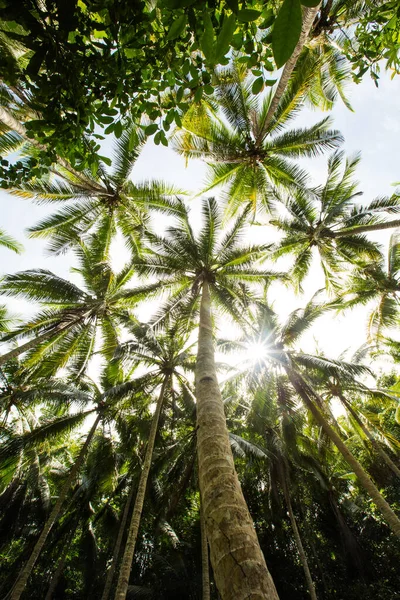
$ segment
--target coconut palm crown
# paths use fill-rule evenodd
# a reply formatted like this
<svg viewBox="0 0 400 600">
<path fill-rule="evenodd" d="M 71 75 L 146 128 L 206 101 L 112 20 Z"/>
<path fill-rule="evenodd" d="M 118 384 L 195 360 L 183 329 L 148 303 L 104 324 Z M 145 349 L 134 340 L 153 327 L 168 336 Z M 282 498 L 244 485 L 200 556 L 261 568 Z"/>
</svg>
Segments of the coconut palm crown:
<svg viewBox="0 0 400 600">
<path fill-rule="evenodd" d="M 182 202 L 176 226 L 169 227 L 164 236 L 147 233 L 147 244 L 140 256 L 133 257 L 132 264 L 139 274 L 162 282 L 164 291 L 170 290 L 169 298 L 156 315 L 153 322 L 158 324 L 166 318 L 182 317 L 184 311 L 191 324 L 203 282 L 207 281 L 210 288 L 213 304 L 224 313 L 232 315 L 238 322 L 242 322 L 242 314 L 239 308 L 255 297 L 255 286 L 268 284 L 281 275 L 260 267 L 260 263 L 265 259 L 269 245 L 263 244 L 255 245 L 242 243 L 243 236 L 249 224 L 249 208 L 245 209 L 233 221 L 230 227 L 225 232 L 222 227 L 223 214 L 214 197 L 202 200 L 202 211 L 203 223 L 201 231 L 196 235 L 189 219 L 189 211 Z"/>
<path fill-rule="evenodd" d="M 294 281 L 299 285 L 309 271 L 313 255 L 313 248 L 317 249 L 328 287 L 336 285 L 341 273 L 350 265 L 361 261 L 376 261 L 381 259 L 380 245 L 368 239 L 365 234 L 371 232 L 400 226 L 400 219 L 387 220 L 387 215 L 400 213 L 400 197 L 395 194 L 390 197 L 379 197 L 366 204 L 361 204 L 356 200 L 363 194 L 358 189 L 358 184 L 354 179 L 354 173 L 361 156 L 356 155 L 345 159 L 344 152 L 338 151 L 331 155 L 328 161 L 328 174 L 324 184 L 308 190 L 298 190 L 291 194 L 277 195 L 281 202 L 274 206 L 270 223 L 283 233 L 283 237 L 273 248 L 272 255 L 275 259 L 288 254 L 294 255 L 295 259 L 291 272 Z"/>
<path fill-rule="evenodd" d="M 126 286 L 133 275 L 132 265 L 128 264 L 118 273 L 114 272 L 106 255 L 102 238 L 94 236 L 85 244 L 81 243 L 74 251 L 79 265 L 74 269 L 83 279 L 83 288 L 49 271 L 36 269 L 5 276 L 1 284 L 1 293 L 14 297 L 22 298 L 40 303 L 43 308 L 39 313 L 4 336 L 3 340 L 30 338 L 29 341 L 1 356 L 0 363 L 30 350 L 26 366 L 38 365 L 43 374 L 55 373 L 57 369 L 69 365 L 75 377 L 84 372 L 94 351 L 96 342 L 96 331 L 104 355 L 111 359 L 118 344 L 118 331 L 121 323 L 131 318 L 129 310 L 153 288 L 151 286 L 128 289 Z M 46 361 L 41 361 L 46 355 Z"/>
<path fill-rule="evenodd" d="M 122 233 L 126 244 L 132 251 L 137 251 L 143 229 L 148 221 L 148 209 L 151 208 L 174 214 L 174 195 L 181 192 L 172 186 L 155 180 L 149 182 L 133 183 L 131 179 L 132 171 L 146 142 L 146 138 L 143 127 L 131 123 L 126 125 L 121 137 L 115 141 L 113 160 L 101 156 L 97 172 L 85 171 L 78 177 L 61 165 L 53 165 L 53 176 L 34 180 L 13 189 L 12 193 L 24 198 L 32 198 L 41 203 L 63 203 L 63 207 L 28 229 L 32 237 L 50 238 L 49 251 L 57 253 L 64 252 L 94 231 L 107 232 L 109 243 L 117 229 Z M 107 171 L 107 166 L 112 164 L 111 172 Z"/>
<path fill-rule="evenodd" d="M 289 87 L 283 95 L 269 125 L 265 128 L 264 124 L 274 92 L 257 95 L 252 94 L 253 79 L 238 62 L 232 65 L 216 73 L 215 93 L 221 112 L 215 113 L 203 104 L 194 104 L 185 116 L 182 129 L 175 134 L 173 142 L 174 149 L 187 158 L 201 158 L 209 165 L 208 178 L 205 192 L 219 185 L 223 185 L 228 203 L 228 213 L 234 213 L 243 202 L 251 203 L 254 209 L 268 208 L 272 199 L 272 191 L 275 186 L 294 188 L 303 188 L 308 178 L 304 171 L 291 160 L 303 157 L 314 157 L 325 151 L 335 149 L 344 139 L 338 131 L 329 129 L 330 120 L 326 118 L 312 126 L 284 131 L 288 123 L 298 114 L 303 93 L 302 85 Z"/>
<path fill-rule="evenodd" d="M 390 239 L 387 262 L 382 255 L 378 260 L 368 263 L 364 262 L 359 264 L 347 281 L 339 297 L 339 307 L 346 308 L 373 303 L 368 320 L 368 330 L 370 338 L 375 338 L 379 341 L 382 337 L 384 328 L 394 327 L 398 325 L 400 313 L 400 231 L 396 228 Z"/>
</svg>

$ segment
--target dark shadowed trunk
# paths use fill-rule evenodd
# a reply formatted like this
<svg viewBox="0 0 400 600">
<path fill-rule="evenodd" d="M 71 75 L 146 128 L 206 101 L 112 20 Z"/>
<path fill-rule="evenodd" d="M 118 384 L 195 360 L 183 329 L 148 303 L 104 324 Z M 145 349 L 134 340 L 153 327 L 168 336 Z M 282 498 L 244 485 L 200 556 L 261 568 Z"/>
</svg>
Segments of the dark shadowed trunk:
<svg viewBox="0 0 400 600">
<path fill-rule="evenodd" d="M 170 376 L 165 376 L 160 393 L 150 430 L 146 453 L 138 488 L 124 553 L 121 564 L 115 597 L 115 600 L 125 600 L 128 588 L 131 569 L 135 548 L 143 507 L 149 473 L 151 465 L 158 424 L 166 388 L 170 379 Z"/>
<path fill-rule="evenodd" d="M 62 488 L 56 503 L 53 508 L 49 517 L 46 522 L 31 554 L 27 562 L 21 571 L 17 580 L 11 592 L 10 600 L 19 600 L 23 592 L 35 564 L 42 550 L 48 536 L 52 528 L 59 516 L 64 502 L 72 484 L 76 477 L 84 459 L 90 443 L 102 416 L 98 415 L 83 445 L 78 457 L 69 474 Z"/>
</svg>

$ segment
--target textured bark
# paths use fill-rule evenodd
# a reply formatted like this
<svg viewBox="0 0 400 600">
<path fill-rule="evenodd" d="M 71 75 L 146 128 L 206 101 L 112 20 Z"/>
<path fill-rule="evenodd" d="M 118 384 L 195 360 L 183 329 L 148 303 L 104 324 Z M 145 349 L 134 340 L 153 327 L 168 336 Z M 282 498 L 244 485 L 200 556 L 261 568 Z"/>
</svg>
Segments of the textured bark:
<svg viewBox="0 0 400 600">
<path fill-rule="evenodd" d="M 201 540 L 201 550 L 202 572 L 202 600 L 210 600 L 210 587 L 209 564 L 208 545 L 205 524 L 204 514 L 203 507 L 201 501 L 200 512 Z"/>
<path fill-rule="evenodd" d="M 302 542 L 293 511 L 289 491 L 285 474 L 283 474 L 282 481 L 284 495 L 288 510 L 290 520 L 297 548 L 304 572 L 309 593 L 312 600 L 317 600 L 317 597 L 314 584 L 309 567 L 307 557 Z"/>
<path fill-rule="evenodd" d="M 302 19 L 303 17 L 301 34 L 293 53 L 285 65 L 276 90 L 267 113 L 263 126 L 257 138 L 257 143 L 261 142 L 265 135 L 272 120 L 279 103 L 285 91 L 300 54 L 308 37 L 315 18 L 319 10 L 320 4 L 316 7 L 308 8 L 303 6 L 302 9 Z"/>
<path fill-rule="evenodd" d="M 150 470 L 156 435 L 158 427 L 159 418 L 165 393 L 170 377 L 166 376 L 163 382 L 150 430 L 146 453 L 138 488 L 133 511 L 123 558 L 121 564 L 116 592 L 115 595 L 115 600 L 125 600 L 129 583 L 130 574 L 140 522 L 144 501 L 148 478 Z"/>
<path fill-rule="evenodd" d="M 336 446 L 357 477 L 360 483 L 380 510 L 384 518 L 395 534 L 400 538 L 400 521 L 390 506 L 381 494 L 366 472 L 337 433 L 330 425 L 322 413 L 310 398 L 305 388 L 301 377 L 287 370 L 288 377 L 319 425 L 320 425 L 326 434 Z"/>
<path fill-rule="evenodd" d="M 206 532 L 210 550 L 210 558 L 216 584 L 222 600 L 250 600 L 262 599 L 277 600 L 278 596 L 273 582 L 266 565 L 235 469 L 226 422 L 223 404 L 217 380 L 214 357 L 210 297 L 208 283 L 204 280 L 201 299 L 198 350 L 196 368 L 197 427 L 197 443 L 199 470 L 199 483 L 204 512 Z"/>
<path fill-rule="evenodd" d="M 350 235 L 356 235 L 361 234 L 367 232 L 371 232 L 389 229 L 391 228 L 400 227 L 400 220 L 394 220 L 387 222 L 378 224 L 374 224 L 362 226 L 358 226 L 354 228 L 344 229 L 336 232 L 332 232 L 332 237 L 335 238 L 346 237 Z"/>
<path fill-rule="evenodd" d="M 10 600 L 19 600 L 23 592 L 35 564 L 39 556 L 48 536 L 60 513 L 63 504 L 66 498 L 70 488 L 81 466 L 92 438 L 100 421 L 100 415 L 98 415 L 83 445 L 78 457 L 69 474 L 62 488 L 59 496 L 44 526 L 32 552 L 27 562 L 21 571 L 15 584 L 10 594 Z"/>
<path fill-rule="evenodd" d="M 33 348 L 40 343 L 48 339 L 66 329 L 76 322 L 70 322 L 72 323 L 58 325 L 42 334 L 39 335 L 22 345 L 17 347 L 3 355 L 0 356 L 0 365 L 1 365 L 8 361 Z"/>
<path fill-rule="evenodd" d="M 373 435 L 365 425 L 361 419 L 351 405 L 344 396 L 340 393 L 338 396 L 343 405 L 346 409 L 351 415 L 360 427 L 375 450 L 382 458 L 395 475 L 400 478 L 400 470 L 387 454 L 381 447 Z"/>
<path fill-rule="evenodd" d="M 110 593 L 114 575 L 117 566 L 118 560 L 120 554 L 123 536 L 126 526 L 127 520 L 134 494 L 134 486 L 132 483 L 125 505 L 124 510 L 121 521 L 113 553 L 112 562 L 108 571 L 106 581 L 103 592 L 101 600 L 108 600 Z"/>
</svg>

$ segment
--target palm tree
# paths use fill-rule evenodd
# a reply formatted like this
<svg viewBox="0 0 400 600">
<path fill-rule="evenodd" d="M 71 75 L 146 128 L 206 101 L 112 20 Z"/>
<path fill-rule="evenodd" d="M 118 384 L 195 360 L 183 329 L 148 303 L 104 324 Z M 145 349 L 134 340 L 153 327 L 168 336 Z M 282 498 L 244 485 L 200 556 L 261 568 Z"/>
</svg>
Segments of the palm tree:
<svg viewBox="0 0 400 600">
<path fill-rule="evenodd" d="M 112 161 L 103 157 L 95 173 L 83 171 L 84 180 L 80 179 L 60 165 L 56 165 L 52 168 L 53 176 L 50 180 L 47 176 L 20 185 L 11 189 L 12 193 L 23 198 L 32 198 L 39 202 L 64 204 L 65 206 L 28 229 L 32 237 L 50 238 L 50 250 L 57 253 L 65 251 L 86 237 L 88 232 L 98 231 L 110 241 L 117 229 L 122 232 L 125 242 L 131 250 L 136 251 L 140 244 L 141 234 L 148 221 L 148 207 L 173 214 L 176 208 L 173 199 L 176 194 L 184 192 L 157 180 L 135 184 L 131 180 L 132 171 L 146 142 L 146 136 L 143 128 L 133 123 L 126 125 L 121 137 L 116 140 Z M 111 173 L 106 170 L 108 164 L 113 166 Z"/>
<path fill-rule="evenodd" d="M 359 264 L 354 270 L 338 298 L 338 306 L 345 309 L 361 304 L 365 305 L 373 301 L 377 302 L 369 314 L 368 325 L 369 337 L 376 337 L 378 341 L 382 338 L 382 328 L 397 326 L 399 317 L 400 267 L 400 254 L 399 231 L 395 230 L 390 239 L 387 263 L 382 256 L 373 262 Z"/>
<path fill-rule="evenodd" d="M 281 76 L 269 106 L 264 122 L 260 128 L 257 141 L 260 141 L 266 133 L 275 116 L 275 113 L 284 94 L 302 51 L 309 35 L 318 12 L 320 10 L 322 1 L 317 6 L 309 7 L 302 6 L 302 26 L 299 39 L 289 60 L 285 64 Z"/>
<path fill-rule="evenodd" d="M 220 390 L 218 386 L 214 355 L 212 304 L 231 314 L 240 322 L 244 306 L 251 294 L 251 285 L 269 282 L 273 274 L 254 265 L 265 253 L 265 246 L 242 246 L 239 241 L 246 227 L 248 210 L 237 217 L 230 230 L 221 236 L 221 214 L 214 199 L 207 199 L 202 203 L 203 225 L 199 234 L 195 235 L 189 221 L 187 210 L 183 208 L 178 227 L 168 228 L 165 237 L 150 235 L 152 250 L 133 261 L 139 274 L 158 278 L 174 291 L 162 311 L 171 317 L 175 314 L 185 315 L 192 321 L 194 309 L 200 298 L 199 334 L 195 376 L 197 405 L 197 443 L 200 493 L 202 497 L 211 562 L 217 587 L 223 599 L 247 597 L 252 594 L 277 599 L 275 588 L 266 566 L 235 470 Z"/>
<path fill-rule="evenodd" d="M 23 592 L 35 564 L 44 546 L 49 534 L 59 517 L 70 489 L 78 474 L 83 464 L 90 445 L 95 435 L 100 421 L 110 419 L 120 411 L 126 398 L 133 398 L 136 392 L 136 384 L 128 381 L 122 384 L 117 381 L 113 386 L 114 374 L 107 370 L 103 373 L 102 382 L 107 386 L 105 390 L 90 380 L 83 381 L 81 385 L 82 390 L 78 396 L 80 403 L 84 400 L 95 407 L 88 410 L 56 419 L 51 423 L 47 424 L 25 435 L 14 436 L 3 446 L 0 457 L 4 459 L 6 466 L 10 461 L 14 461 L 21 448 L 29 449 L 60 432 L 82 424 L 90 414 L 96 416 L 75 459 L 62 486 L 57 499 L 43 527 L 29 558 L 23 567 L 12 590 L 10 600 L 18 600 Z M 104 476 L 104 464 L 100 470 L 98 463 L 95 469 L 98 478 Z"/>
<path fill-rule="evenodd" d="M 7 352 L 0 357 L 0 365 L 26 351 L 31 351 L 26 362 L 27 366 L 39 365 L 39 372 L 44 375 L 54 374 L 59 368 L 68 364 L 74 377 L 84 372 L 94 351 L 97 331 L 102 335 L 102 351 L 106 357 L 111 358 L 118 343 L 117 335 L 119 324 L 130 317 L 128 311 L 151 290 L 152 286 L 145 288 L 127 289 L 126 285 L 133 275 L 133 269 L 129 264 L 118 273 L 114 273 L 105 255 L 108 249 L 108 241 L 98 235 L 90 238 L 87 245 L 82 243 L 74 250 L 80 266 L 75 270 L 82 278 L 85 286 L 83 289 L 49 271 L 39 269 L 27 271 L 5 276 L 1 284 L 1 292 L 9 296 L 25 298 L 30 301 L 40 302 L 45 308 L 29 321 L 21 325 L 2 338 L 4 342 L 11 339 L 19 339 L 29 336 L 29 341 Z M 48 360 L 40 363 L 45 355 Z"/>
<path fill-rule="evenodd" d="M 219 185 L 225 185 L 229 212 L 234 213 L 242 202 L 251 203 L 254 210 L 269 207 L 273 199 L 275 186 L 293 189 L 305 187 L 306 173 L 290 160 L 301 157 L 311 157 L 338 146 L 344 140 L 338 131 L 328 129 L 330 121 L 325 119 L 309 128 L 296 129 L 283 132 L 286 124 L 297 115 L 302 96 L 295 88 L 289 89 L 280 100 L 270 124 L 266 127 L 265 122 L 273 96 L 271 91 L 263 99 L 252 94 L 253 79 L 240 64 L 234 63 L 216 74 L 216 95 L 221 111 L 221 116 L 203 105 L 193 105 L 184 118 L 182 129 L 173 136 L 173 148 L 187 158 L 202 158 L 209 166 L 209 176 L 205 192 Z"/>
<path fill-rule="evenodd" d="M 11 418 L 22 417 L 26 414 L 35 410 L 44 404 L 56 412 L 61 408 L 66 409 L 74 403 L 87 400 L 86 395 L 70 383 L 61 379 L 47 378 L 34 378 L 31 371 L 24 368 L 24 363 L 14 359 L 6 362 L 0 369 L 0 414 L 4 426 Z"/>
<path fill-rule="evenodd" d="M 386 437 L 384 430 L 380 429 L 376 430 L 373 423 L 364 415 L 359 401 L 361 397 L 377 402 L 382 406 L 393 406 L 394 398 L 390 394 L 380 390 L 371 390 L 367 387 L 356 381 L 349 381 L 338 378 L 321 376 L 319 381 L 317 377 L 314 378 L 317 388 L 323 397 L 329 400 L 337 397 L 348 415 L 356 434 L 360 436 L 362 440 L 368 440 L 374 450 L 383 460 L 392 472 L 398 477 L 400 477 L 400 470 L 383 448 L 375 436 L 375 431 L 390 446 L 394 441 L 398 449 L 400 449 L 400 443 L 391 436 Z M 356 402 L 354 402 L 354 396 L 356 396 Z"/>
<path fill-rule="evenodd" d="M 368 373 L 368 369 L 360 365 L 331 360 L 294 351 L 292 347 L 299 337 L 323 311 L 323 307 L 310 302 L 304 309 L 295 311 L 291 314 L 284 325 L 280 327 L 277 319 L 272 310 L 266 305 L 259 304 L 258 313 L 250 342 L 254 343 L 255 337 L 259 344 L 265 348 L 263 352 L 260 348 L 261 362 L 261 369 L 265 369 L 269 361 L 276 364 L 287 376 L 292 386 L 323 431 L 338 449 L 357 477 L 360 483 L 378 507 L 395 534 L 400 537 L 400 521 L 361 465 L 338 434 L 336 427 L 330 424 L 333 418 L 324 414 L 323 401 L 311 384 L 307 376 L 303 374 L 303 370 L 324 372 L 326 376 L 333 375 L 337 377 L 347 378 Z"/>
<path fill-rule="evenodd" d="M 328 159 L 328 176 L 323 186 L 308 190 L 299 190 L 280 199 L 284 207 L 284 215 L 279 205 L 273 208 L 270 223 L 285 235 L 275 246 L 272 251 L 272 256 L 278 258 L 287 254 L 295 254 L 295 261 L 290 274 L 299 284 L 308 272 L 311 264 L 313 248 L 317 248 L 325 276 L 327 285 L 334 285 L 348 263 L 353 264 L 362 260 L 366 262 L 381 260 L 380 247 L 366 238 L 365 233 L 398 227 L 400 220 L 385 220 L 386 214 L 397 214 L 400 210 L 400 198 L 396 194 L 389 198 L 378 198 L 366 205 L 356 204 L 356 198 L 361 195 L 353 178 L 354 172 L 360 160 L 358 155 L 344 160 L 344 152 L 336 152 Z"/>
<path fill-rule="evenodd" d="M 293 509 L 291 497 L 292 493 L 292 483 L 290 475 L 293 469 L 292 455 L 299 460 L 300 453 L 299 443 L 304 436 L 304 432 L 300 430 L 301 419 L 300 410 L 295 404 L 294 400 L 283 377 L 272 368 L 260 378 L 253 379 L 251 371 L 246 375 L 250 378 L 244 392 L 245 396 L 249 399 L 249 408 L 245 428 L 246 440 L 240 440 L 240 449 L 253 460 L 262 461 L 266 463 L 269 473 L 269 489 L 277 490 L 277 485 L 281 486 L 297 550 L 303 569 L 309 594 L 312 600 L 317 600 L 315 588 L 304 547 Z M 239 441 L 236 435 L 235 440 Z"/>
<path fill-rule="evenodd" d="M 31 572 L 38 558 L 47 538 L 59 515 L 70 488 L 81 466 L 86 454 L 87 449 L 92 439 L 101 418 L 101 413 L 96 418 L 76 459 L 61 489 L 57 500 L 44 524 L 39 537 L 36 542 L 35 546 L 27 561 L 23 567 L 12 589 L 10 597 L 13 600 L 18 600 L 23 592 Z M 17 436 L 13 436 L 3 448 L 1 455 L 5 465 L 16 459 L 14 457 L 19 455 L 21 448 L 29 448 L 46 438 L 60 433 L 60 429 L 64 431 L 81 424 L 84 419 L 94 411 L 90 410 L 83 413 L 78 413 L 74 415 L 55 419 L 53 423 L 47 424 L 28 433 Z"/>
<path fill-rule="evenodd" d="M 308 43 L 304 46 L 286 88 L 293 86 L 302 88 L 304 101 L 312 107 L 322 110 L 331 110 L 339 97 L 349 110 L 353 110 L 346 94 L 346 85 L 351 82 L 351 63 L 347 60 L 344 48 L 345 36 L 338 34 L 332 40 L 325 30 L 316 36 L 310 37 Z"/>
<path fill-rule="evenodd" d="M 115 598 L 125 598 L 128 589 L 130 572 L 136 544 L 151 465 L 161 411 L 166 398 L 171 395 L 175 380 L 186 386 L 185 369 L 193 367 L 193 361 L 190 361 L 190 350 L 185 339 L 180 336 L 176 327 L 172 327 L 164 333 L 156 336 L 151 328 L 145 325 L 132 325 L 128 328 L 133 336 L 120 350 L 126 356 L 133 360 L 135 364 L 140 363 L 149 370 L 146 374 L 131 382 L 138 385 L 138 389 L 154 388 L 162 385 L 151 424 L 141 474 L 137 490 L 123 558 L 121 564 Z M 109 597 L 113 576 L 118 558 L 122 536 L 118 536 L 112 563 L 108 574 L 103 594 L 104 600 Z"/>
</svg>

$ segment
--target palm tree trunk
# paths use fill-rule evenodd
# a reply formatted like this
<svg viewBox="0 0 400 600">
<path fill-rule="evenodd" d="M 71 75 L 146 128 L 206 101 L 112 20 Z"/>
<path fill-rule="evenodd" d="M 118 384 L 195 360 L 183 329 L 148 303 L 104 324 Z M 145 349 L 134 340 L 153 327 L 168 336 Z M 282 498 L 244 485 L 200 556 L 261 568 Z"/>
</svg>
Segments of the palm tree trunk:
<svg viewBox="0 0 400 600">
<path fill-rule="evenodd" d="M 77 525 L 77 523 L 72 529 L 69 534 L 62 553 L 59 560 L 56 570 L 50 582 L 47 593 L 46 592 L 45 600 L 52 600 L 54 593 L 55 592 L 61 576 L 64 570 L 66 561 L 70 547 Z"/>
<path fill-rule="evenodd" d="M 199 471 L 199 483 L 204 512 L 206 533 L 210 549 L 210 557 L 216 584 L 222 600 L 266 599 L 277 600 L 278 596 L 273 582 L 266 565 L 235 469 L 226 422 L 223 404 L 217 380 L 215 364 L 211 311 L 211 302 L 208 284 L 205 280 L 202 288 L 196 372 L 197 424 L 197 444 Z"/>
<path fill-rule="evenodd" d="M 125 505 L 118 533 L 117 539 L 115 544 L 113 553 L 112 562 L 108 571 L 106 581 L 103 592 L 101 600 L 108 600 L 110 593 L 114 575 L 117 565 L 122 543 L 123 535 L 125 531 L 127 521 L 130 508 L 132 502 L 135 488 L 132 482 L 132 484 Z"/>
<path fill-rule="evenodd" d="M 295 67 L 300 54 L 308 37 L 312 25 L 320 7 L 320 3 L 318 6 L 309 8 L 302 6 L 302 28 L 300 37 L 291 56 L 285 65 L 277 87 L 269 108 L 262 128 L 258 136 L 257 140 L 258 144 L 263 139 L 276 111 L 278 105 L 285 91 L 290 78 Z"/>
<path fill-rule="evenodd" d="M 9 360 L 10 360 L 15 358 L 21 354 L 24 353 L 33 348 L 41 342 L 46 340 L 75 324 L 75 321 L 66 323 L 60 324 L 42 334 L 39 335 L 22 345 L 17 347 L 3 355 L 0 356 L 0 366 Z"/>
<path fill-rule="evenodd" d="M 336 432 L 330 425 L 321 412 L 310 398 L 301 377 L 287 369 L 288 376 L 298 394 L 299 394 L 317 422 L 326 434 L 336 446 L 357 477 L 360 483 L 380 510 L 383 516 L 395 534 L 400 538 L 400 520 L 383 497 L 361 465 L 352 454 L 349 449 Z"/>
<path fill-rule="evenodd" d="M 101 415 L 98 415 L 83 445 L 78 457 L 71 470 L 61 490 L 60 494 L 54 507 L 44 526 L 32 552 L 26 564 L 21 571 L 15 584 L 11 592 L 10 600 L 19 600 L 23 592 L 35 564 L 39 556 L 48 536 L 60 513 L 64 502 L 71 486 L 81 466 L 92 438 L 100 421 Z"/>
<path fill-rule="evenodd" d="M 209 566 L 208 545 L 205 527 L 205 522 L 202 502 L 200 499 L 200 515 L 201 537 L 201 551 L 202 573 L 202 600 L 210 600 L 210 583 Z"/>
<path fill-rule="evenodd" d="M 312 600 L 317 600 L 317 597 L 314 584 L 309 567 L 307 557 L 302 542 L 293 511 L 286 477 L 285 473 L 282 473 L 282 486 L 292 528 L 297 548 L 304 572 L 309 593 Z"/>
<path fill-rule="evenodd" d="M 144 501 L 148 478 L 150 470 L 159 419 L 165 393 L 170 377 L 165 375 L 150 430 L 146 453 L 138 488 L 124 553 L 121 564 L 117 587 L 115 595 L 115 600 L 125 600 L 128 587 L 130 574 L 140 522 Z"/>
<path fill-rule="evenodd" d="M 346 409 L 351 415 L 360 427 L 363 432 L 377 453 L 381 456 L 384 461 L 396 476 L 400 478 L 400 469 L 396 465 L 386 453 L 380 446 L 373 435 L 365 425 L 361 419 L 344 396 L 339 392 L 338 396 L 343 405 Z"/>
<path fill-rule="evenodd" d="M 368 225 L 360 226 L 355 227 L 341 230 L 333 233 L 332 237 L 334 238 L 346 237 L 350 235 L 356 235 L 361 234 L 367 232 L 371 232 L 389 229 L 393 228 L 400 227 L 400 220 L 394 220 L 388 222 Z"/>
</svg>

